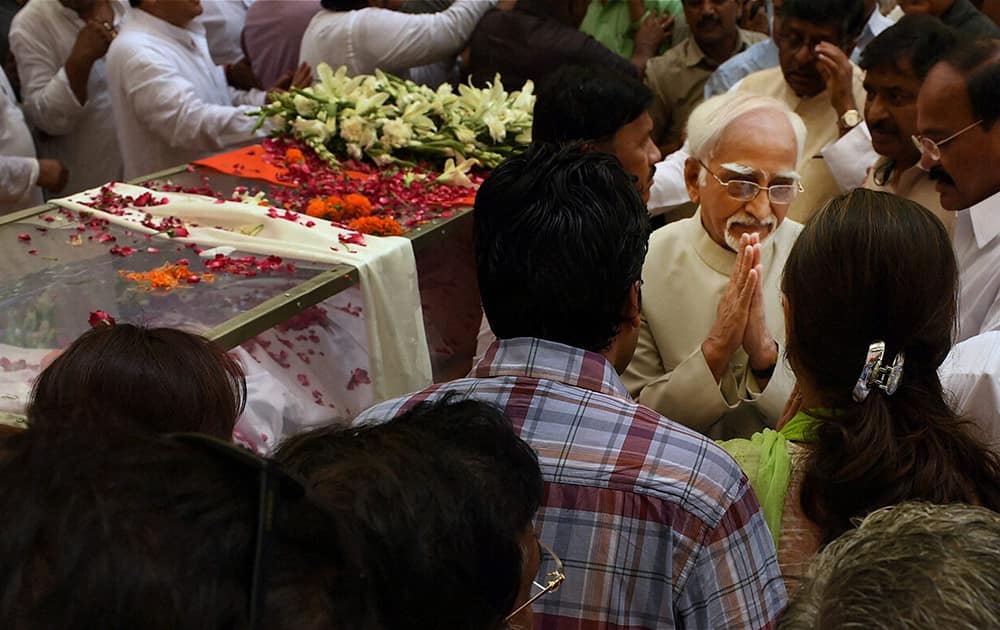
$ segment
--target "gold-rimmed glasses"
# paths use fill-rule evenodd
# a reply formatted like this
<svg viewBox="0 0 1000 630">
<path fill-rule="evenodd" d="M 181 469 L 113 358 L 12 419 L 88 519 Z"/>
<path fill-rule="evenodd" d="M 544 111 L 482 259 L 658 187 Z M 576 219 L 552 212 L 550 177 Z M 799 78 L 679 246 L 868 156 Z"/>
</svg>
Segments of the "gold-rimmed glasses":
<svg viewBox="0 0 1000 630">
<path fill-rule="evenodd" d="M 753 181 L 738 179 L 724 181 L 699 159 L 699 164 L 725 189 L 728 196 L 742 202 L 752 201 L 763 190 L 767 191 L 768 197 L 771 203 L 781 205 L 790 204 L 800 192 L 805 190 L 799 181 L 792 184 L 777 184 L 769 186 L 762 186 Z"/>
<path fill-rule="evenodd" d="M 542 558 L 541 567 L 547 568 L 548 563 L 552 565 L 552 570 L 546 572 L 541 584 L 537 578 L 532 581 L 532 595 L 505 618 L 505 622 L 509 622 L 521 612 L 543 596 L 557 590 L 566 579 L 562 562 L 550 547 L 538 540 L 539 551 Z"/>
<path fill-rule="evenodd" d="M 937 161 L 941 159 L 941 147 L 955 139 L 983 122 L 981 119 L 975 122 L 954 133 L 950 136 L 940 141 L 935 141 L 925 136 L 919 135 L 911 136 L 911 139 L 922 156 L 928 157 L 932 160 Z"/>
</svg>

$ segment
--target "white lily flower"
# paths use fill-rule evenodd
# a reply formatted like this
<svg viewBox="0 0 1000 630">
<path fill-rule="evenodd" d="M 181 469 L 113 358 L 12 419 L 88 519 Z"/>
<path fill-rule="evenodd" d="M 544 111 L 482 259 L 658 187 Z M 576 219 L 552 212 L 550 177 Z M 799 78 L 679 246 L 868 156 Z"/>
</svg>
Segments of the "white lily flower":
<svg viewBox="0 0 1000 630">
<path fill-rule="evenodd" d="M 296 111 L 300 116 L 310 117 L 314 116 L 319 108 L 319 104 L 316 100 L 300 94 L 296 94 L 293 99 L 293 103 Z"/>
<path fill-rule="evenodd" d="M 474 187 L 476 185 L 466 176 L 472 167 L 480 165 L 480 163 L 477 159 L 471 158 L 467 159 L 460 156 L 457 164 L 455 159 L 450 158 L 446 161 L 443 173 L 435 180 L 439 183 L 456 186 Z"/>
<path fill-rule="evenodd" d="M 404 147 L 408 145 L 413 135 L 413 130 L 411 126 L 402 120 L 396 119 L 386 121 L 382 128 L 382 133 L 381 142 L 388 147 L 395 148 Z"/>
<path fill-rule="evenodd" d="M 296 136 L 303 139 L 313 137 L 317 138 L 324 142 L 328 139 L 329 135 L 323 122 L 313 119 L 309 119 L 297 118 L 292 125 L 293 130 Z"/>
</svg>

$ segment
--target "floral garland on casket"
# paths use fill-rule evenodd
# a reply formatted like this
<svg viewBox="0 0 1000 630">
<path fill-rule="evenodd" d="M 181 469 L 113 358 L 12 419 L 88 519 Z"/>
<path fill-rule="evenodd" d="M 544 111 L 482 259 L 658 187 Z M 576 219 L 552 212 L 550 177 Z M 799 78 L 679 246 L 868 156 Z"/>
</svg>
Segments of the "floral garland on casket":
<svg viewBox="0 0 1000 630">
<path fill-rule="evenodd" d="M 294 138 L 309 146 L 330 166 L 336 167 L 341 159 L 370 160 L 379 166 L 391 165 L 412 166 L 419 161 L 429 161 L 456 175 L 466 173 L 475 165 L 493 169 L 508 156 L 518 153 L 530 143 L 534 99 L 532 81 L 527 81 L 521 90 L 507 93 L 498 75 L 486 89 L 460 84 L 457 95 L 449 84 L 443 84 L 437 90 L 376 70 L 374 75 L 347 76 L 346 67 L 341 67 L 334 73 L 328 65 L 320 63 L 316 70 L 318 80 L 312 87 L 281 93 L 259 111 L 259 127 L 269 122 L 275 135 Z"/>
</svg>

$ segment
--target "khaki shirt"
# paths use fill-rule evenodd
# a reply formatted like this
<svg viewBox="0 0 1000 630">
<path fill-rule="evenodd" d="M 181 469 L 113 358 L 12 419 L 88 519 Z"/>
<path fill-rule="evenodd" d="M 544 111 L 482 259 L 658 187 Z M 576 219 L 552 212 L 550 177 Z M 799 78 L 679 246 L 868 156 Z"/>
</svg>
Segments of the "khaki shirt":
<svg viewBox="0 0 1000 630">
<path fill-rule="evenodd" d="M 691 111 L 703 100 L 704 86 L 720 62 L 707 57 L 691 36 L 661 55 L 648 61 L 645 73 L 645 83 L 655 95 L 650 113 L 654 123 L 652 137 L 658 145 L 673 143 L 680 145 L 682 134 Z M 767 38 L 765 34 L 739 29 L 739 40 L 733 55 L 743 51 L 750 45 Z"/>
</svg>

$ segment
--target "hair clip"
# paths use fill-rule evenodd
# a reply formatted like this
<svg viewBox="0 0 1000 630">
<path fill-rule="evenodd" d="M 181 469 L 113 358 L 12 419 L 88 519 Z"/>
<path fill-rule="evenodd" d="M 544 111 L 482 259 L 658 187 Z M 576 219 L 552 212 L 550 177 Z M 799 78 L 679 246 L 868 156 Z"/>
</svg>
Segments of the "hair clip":
<svg viewBox="0 0 1000 630">
<path fill-rule="evenodd" d="M 898 353 L 890 366 L 882 365 L 885 352 L 885 342 L 877 341 L 872 343 L 869 347 L 864 366 L 858 380 L 853 389 L 853 399 L 859 403 L 865 400 L 873 387 L 877 387 L 890 396 L 897 391 L 902 377 L 905 358 L 903 351 Z"/>
</svg>

